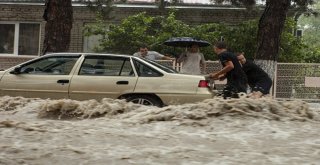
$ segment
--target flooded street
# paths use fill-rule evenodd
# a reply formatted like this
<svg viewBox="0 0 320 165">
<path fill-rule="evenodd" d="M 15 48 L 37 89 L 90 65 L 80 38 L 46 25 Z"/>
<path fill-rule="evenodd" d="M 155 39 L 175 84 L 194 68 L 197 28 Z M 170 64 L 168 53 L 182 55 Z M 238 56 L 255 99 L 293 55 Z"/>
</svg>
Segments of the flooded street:
<svg viewBox="0 0 320 165">
<path fill-rule="evenodd" d="M 38 165 L 47 164 L 66 164 L 70 165 L 89 164 L 110 164 L 122 165 L 133 164 L 142 165 L 146 164 L 154 165 L 179 164 L 183 165 L 226 164 L 286 164 L 290 165 L 311 164 L 320 164 L 320 111 L 319 107 L 312 108 L 305 102 L 299 100 L 283 102 L 270 99 L 264 99 L 254 100 L 246 98 L 232 100 L 214 99 L 206 100 L 200 103 L 169 106 L 162 108 L 141 106 L 119 100 L 104 99 L 100 101 L 90 100 L 86 101 L 29 99 L 18 97 L 0 97 L 0 163 L 5 165 L 26 164 Z"/>
</svg>

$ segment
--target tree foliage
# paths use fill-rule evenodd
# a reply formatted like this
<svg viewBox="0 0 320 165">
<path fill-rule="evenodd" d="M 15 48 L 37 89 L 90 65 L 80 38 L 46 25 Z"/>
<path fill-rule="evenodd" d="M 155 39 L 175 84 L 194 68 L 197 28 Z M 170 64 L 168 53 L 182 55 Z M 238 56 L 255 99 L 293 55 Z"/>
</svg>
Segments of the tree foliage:
<svg viewBox="0 0 320 165">
<path fill-rule="evenodd" d="M 113 3 L 114 5 L 115 0 L 96 0 L 92 1 L 88 0 L 80 0 L 80 2 L 81 2 L 87 6 L 89 10 L 95 13 L 97 17 L 101 17 L 103 21 L 104 20 L 108 20 L 114 18 L 110 16 L 114 8 Z M 124 2 L 127 0 L 120 0 Z"/>
<path fill-rule="evenodd" d="M 320 1 L 317 2 L 317 3 L 312 6 L 314 12 L 310 14 L 310 12 L 308 12 L 304 14 L 299 18 L 298 23 L 298 27 L 303 30 L 302 41 L 307 45 L 308 51 L 306 51 L 305 56 L 304 54 L 306 62 L 320 63 L 320 21 L 318 13 L 314 13 L 320 11 Z"/>
<path fill-rule="evenodd" d="M 185 49 L 181 48 L 175 48 L 163 45 L 163 42 L 172 37 L 193 37 L 212 42 L 219 40 L 223 37 L 233 51 L 238 52 L 245 52 L 248 58 L 254 58 L 254 54 L 256 49 L 256 45 L 258 26 L 258 20 L 253 20 L 244 22 L 236 26 L 229 26 L 222 24 L 211 23 L 191 26 L 175 19 L 175 15 L 173 10 L 167 17 L 161 16 L 157 16 L 153 17 L 143 13 L 131 16 L 123 20 L 120 24 L 114 25 L 110 25 L 109 30 L 103 22 L 104 21 L 99 21 L 95 24 L 87 26 L 86 35 L 99 35 L 103 36 L 97 49 L 98 52 L 109 52 L 123 54 L 132 54 L 137 51 L 137 50 L 141 44 L 146 44 L 150 46 L 150 49 L 160 52 L 164 54 L 169 54 L 177 57 Z M 303 43 L 301 39 L 294 36 L 292 31 L 296 26 L 296 22 L 292 19 L 287 19 L 284 30 L 281 36 L 281 40 L 279 56 L 279 62 L 303 62 L 310 57 L 306 56 L 308 48 L 306 44 Z M 216 55 L 213 54 L 212 47 L 201 48 L 201 51 L 207 60 L 216 60 Z"/>
<path fill-rule="evenodd" d="M 298 14 L 302 13 L 308 9 L 308 5 L 314 1 L 312 0 L 265 0 L 264 10 L 259 20 L 257 36 L 256 44 L 255 59 L 255 63 L 257 64 L 267 72 L 269 76 L 273 78 L 275 73 L 276 63 L 279 59 L 281 50 L 280 48 L 281 44 L 281 36 L 284 31 L 285 26 L 285 22 L 287 18 L 288 12 L 291 7 L 296 7 Z M 237 2 L 239 3 L 235 5 L 243 5 L 248 7 L 246 8 L 250 8 L 254 5 L 253 0 L 217 0 L 223 2 L 230 2 L 234 4 Z"/>
<path fill-rule="evenodd" d="M 173 56 L 177 56 L 185 49 L 181 48 L 176 48 L 163 45 L 163 42 L 172 37 L 184 37 L 186 36 L 193 37 L 210 41 L 217 40 L 225 26 L 216 24 L 210 24 L 200 25 L 196 27 L 193 27 L 180 21 L 175 19 L 174 10 L 167 17 L 161 16 L 154 16 L 156 17 L 149 16 L 145 13 L 141 13 L 136 15 L 130 16 L 117 25 L 111 24 L 108 29 L 103 22 L 98 20 L 96 24 L 86 26 L 85 35 L 98 35 L 103 36 L 100 41 L 100 45 L 96 48 L 96 51 L 101 52 L 123 53 L 128 54 L 132 54 L 143 44 L 149 45 L 150 49 L 158 51 L 164 54 L 169 54 Z M 201 49 L 206 54 L 208 59 L 213 58 L 212 48 L 208 47 Z"/>
</svg>

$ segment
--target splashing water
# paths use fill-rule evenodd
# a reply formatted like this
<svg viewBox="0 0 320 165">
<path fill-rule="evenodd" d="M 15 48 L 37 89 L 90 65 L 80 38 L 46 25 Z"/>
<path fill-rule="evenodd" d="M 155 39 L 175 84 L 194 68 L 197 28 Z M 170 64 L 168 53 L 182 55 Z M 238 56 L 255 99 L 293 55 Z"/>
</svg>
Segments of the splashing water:
<svg viewBox="0 0 320 165">
<path fill-rule="evenodd" d="M 161 108 L 139 105 L 120 100 L 105 99 L 80 101 L 64 99 L 57 100 L 15 97 L 4 96 L 0 98 L 0 164 L 106 164 L 106 162 L 116 164 L 231 164 L 317 164 L 320 156 L 320 109 L 310 107 L 308 103 L 300 100 L 288 101 L 279 101 L 268 98 L 256 99 L 245 98 L 224 100 L 220 98 L 209 99 L 198 103 L 169 106 Z"/>
</svg>

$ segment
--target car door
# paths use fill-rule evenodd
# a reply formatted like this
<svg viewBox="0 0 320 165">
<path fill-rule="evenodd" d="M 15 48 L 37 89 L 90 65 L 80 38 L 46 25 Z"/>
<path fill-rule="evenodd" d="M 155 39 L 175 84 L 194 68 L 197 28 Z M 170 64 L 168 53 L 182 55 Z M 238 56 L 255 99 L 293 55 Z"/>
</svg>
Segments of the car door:
<svg viewBox="0 0 320 165">
<path fill-rule="evenodd" d="M 90 99 L 95 99 L 99 100 L 103 98 L 110 98 L 117 99 L 120 95 L 133 92 L 138 78 L 135 74 L 132 67 L 132 63 L 130 57 L 115 56 L 99 55 L 86 55 L 82 63 L 79 67 L 79 72 L 73 76 L 71 81 L 69 93 L 71 99 L 83 100 Z"/>
<path fill-rule="evenodd" d="M 37 98 L 50 98 L 55 99 L 64 98 L 68 98 L 68 93 L 69 83 L 72 76 L 72 71 L 80 55 L 53 55 L 55 56 L 50 55 L 50 56 L 43 57 L 21 65 L 22 66 L 17 67 L 12 70 L 5 73 L 0 82 L 0 85 L 3 95 L 16 96 L 30 97 Z"/>
</svg>

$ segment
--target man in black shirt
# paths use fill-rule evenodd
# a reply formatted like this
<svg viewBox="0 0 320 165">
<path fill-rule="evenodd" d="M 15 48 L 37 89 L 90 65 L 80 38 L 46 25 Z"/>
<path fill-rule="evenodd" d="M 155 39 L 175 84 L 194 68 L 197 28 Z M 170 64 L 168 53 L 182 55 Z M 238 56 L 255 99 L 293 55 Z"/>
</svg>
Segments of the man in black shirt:
<svg viewBox="0 0 320 165">
<path fill-rule="evenodd" d="M 247 84 L 247 79 L 246 75 L 242 69 L 240 64 L 236 56 L 232 52 L 228 52 L 226 44 L 223 42 L 217 42 L 214 46 L 214 51 L 218 56 L 223 68 L 219 71 L 218 72 L 209 74 L 209 77 L 215 79 L 220 79 L 227 78 L 227 83 L 224 88 L 222 93 L 224 98 L 232 97 L 233 98 L 239 98 L 238 93 L 242 92 L 246 94 Z"/>
<path fill-rule="evenodd" d="M 254 98 L 260 98 L 261 96 L 269 94 L 270 89 L 272 85 L 272 81 L 268 74 L 262 69 L 251 61 L 245 59 L 247 58 L 244 57 L 244 53 L 239 53 L 238 52 L 237 57 L 239 61 L 242 65 L 242 68 L 246 74 L 248 79 L 248 83 L 252 90 L 252 95 L 250 95 Z"/>
</svg>

